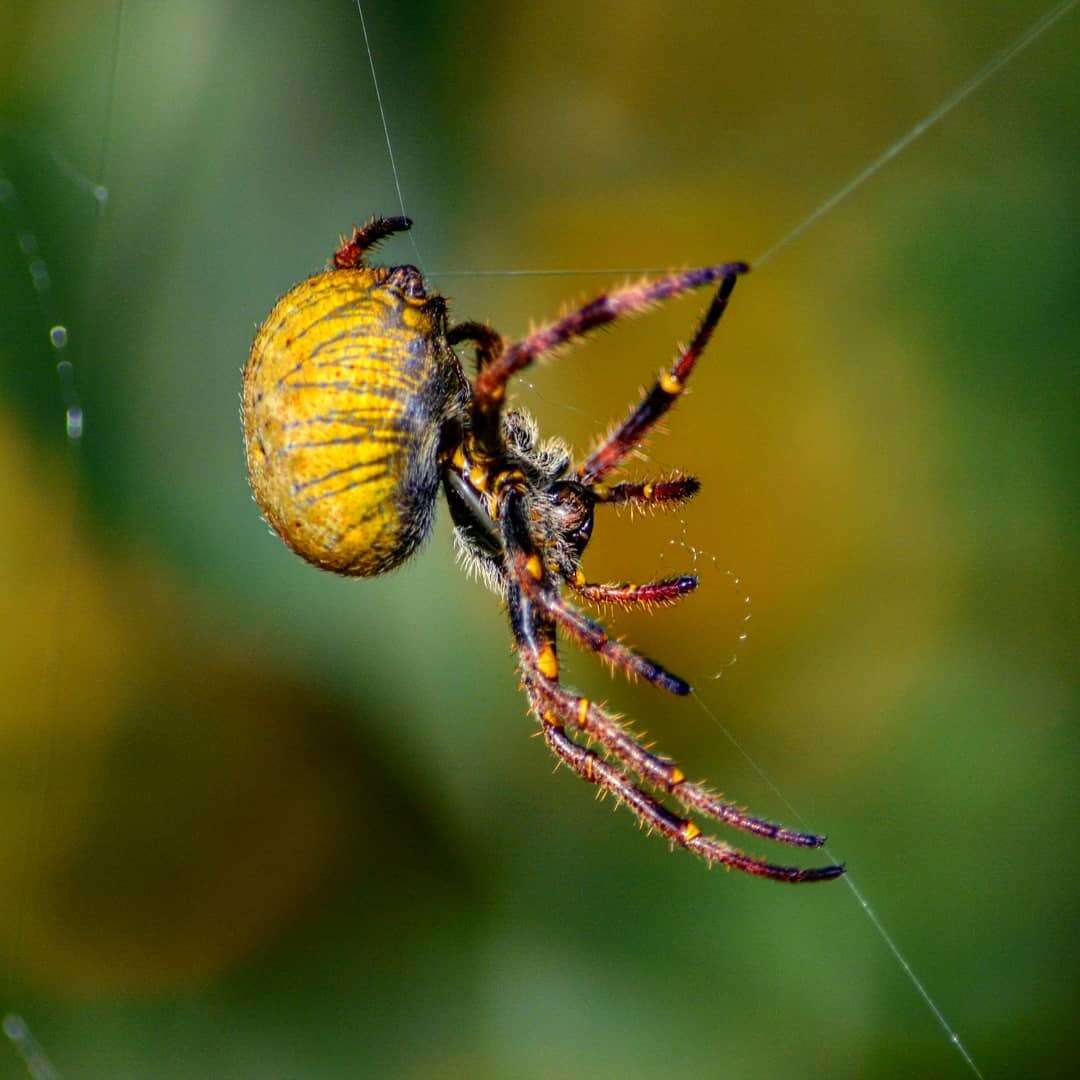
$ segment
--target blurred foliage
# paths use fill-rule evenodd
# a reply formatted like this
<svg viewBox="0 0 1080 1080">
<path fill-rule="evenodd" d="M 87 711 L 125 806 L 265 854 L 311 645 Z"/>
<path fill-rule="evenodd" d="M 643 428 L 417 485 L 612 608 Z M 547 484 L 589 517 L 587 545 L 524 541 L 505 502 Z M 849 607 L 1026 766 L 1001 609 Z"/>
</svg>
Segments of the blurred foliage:
<svg viewBox="0 0 1080 1080">
<path fill-rule="evenodd" d="M 0 219 L 0 452 L 6 528 L 0 539 L 1 766 L 0 1005 L 21 1012 L 59 1068 L 75 1076 L 734 1076 L 964 1076 L 963 1064 L 843 885 L 790 890 L 703 869 L 599 810 L 529 735 L 498 603 L 455 568 L 445 515 L 427 552 L 387 579 L 354 583 L 318 574 L 269 537 L 246 492 L 237 416 L 239 372 L 255 326 L 285 287 L 323 263 L 341 230 L 397 203 L 355 6 L 126 3 L 117 36 L 113 4 L 0 3 L 0 168 L 19 198 Z M 1070 17 L 839 208 L 744 284 L 689 394 L 637 473 L 680 468 L 703 477 L 703 495 L 681 516 L 601 520 L 586 562 L 594 578 L 647 577 L 697 563 L 705 587 L 673 612 L 616 619 L 619 631 L 696 682 L 709 706 L 841 857 L 987 1074 L 1055 1075 L 1077 1052 L 1069 988 L 1075 980 L 1076 583 L 1075 371 L 1080 342 L 1080 91 L 1073 76 L 1080 22 Z M 685 265 L 759 254 L 1036 18 L 1041 4 L 1014 0 L 978 12 L 963 4 L 370 4 L 366 12 L 401 178 L 423 265 L 458 313 L 514 333 L 611 282 L 612 276 L 474 277 L 460 271 Z M 621 327 L 524 379 L 516 399 L 581 451 L 690 332 L 700 297 Z M 674 755 L 765 815 L 791 820 L 792 812 L 699 708 L 613 683 L 591 658 L 569 658 L 572 679 L 638 719 Z M 88 424 L 80 447 L 65 446 L 49 321 L 27 274 L 27 227 L 46 260 Z M 745 606 L 726 569 L 753 595 L 748 641 L 738 646 Z M 386 260 L 416 258 L 409 240 L 394 240 Z M 102 217 L 90 191 L 101 180 L 110 194 Z M 13 1052 L 0 1075 L 21 1075 Z"/>
</svg>

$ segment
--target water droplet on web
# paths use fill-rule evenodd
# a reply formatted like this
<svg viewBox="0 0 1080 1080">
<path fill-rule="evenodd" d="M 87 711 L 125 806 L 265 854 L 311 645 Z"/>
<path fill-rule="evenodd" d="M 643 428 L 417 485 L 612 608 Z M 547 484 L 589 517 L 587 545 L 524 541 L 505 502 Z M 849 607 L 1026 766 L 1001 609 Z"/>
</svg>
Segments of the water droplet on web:
<svg viewBox="0 0 1080 1080">
<path fill-rule="evenodd" d="M 93 191 L 93 196 L 102 210 L 108 202 L 109 194 L 108 188 L 103 185 L 99 184 L 94 186 Z"/>
<path fill-rule="evenodd" d="M 35 1080 L 59 1080 L 59 1076 L 41 1047 L 31 1033 L 25 1021 L 15 1013 L 3 1017 L 3 1033 L 8 1038 L 23 1061 L 29 1075 Z"/>
<path fill-rule="evenodd" d="M 83 433 L 84 419 L 84 415 L 81 407 L 73 406 L 66 409 L 66 429 L 67 437 L 71 440 L 77 440 L 81 438 Z"/>
<path fill-rule="evenodd" d="M 63 349 L 66 345 L 68 340 L 68 332 L 66 326 L 59 324 L 51 327 L 49 331 L 49 336 L 50 342 L 54 349 L 59 350 Z"/>
<path fill-rule="evenodd" d="M 38 292 L 46 292 L 50 287 L 51 281 L 47 265 L 42 258 L 34 258 L 29 265 L 29 269 L 34 287 Z"/>
<path fill-rule="evenodd" d="M 19 233 L 17 238 L 19 247 L 23 254 L 28 255 L 36 254 L 38 248 L 38 244 L 36 236 L 31 230 L 24 230 Z"/>
<path fill-rule="evenodd" d="M 17 1041 L 25 1038 L 28 1032 L 26 1025 L 20 1016 L 13 1014 L 8 1014 L 3 1021 L 3 1029 L 6 1036 L 11 1039 Z"/>
<path fill-rule="evenodd" d="M 14 197 L 14 188 L 10 181 L 6 179 L 0 179 L 0 203 L 5 203 Z"/>
<path fill-rule="evenodd" d="M 749 637 L 747 626 L 752 619 L 751 596 L 744 590 L 741 576 L 730 569 L 723 569 L 715 555 L 690 543 L 688 539 L 688 523 L 684 520 L 679 520 L 681 535 L 677 538 L 669 538 L 668 544 L 679 549 L 690 557 L 691 563 L 696 568 L 699 563 L 709 564 L 716 571 L 727 579 L 742 607 L 740 622 L 743 627 L 727 660 L 721 668 L 708 677 L 714 680 L 721 679 L 725 671 L 734 666 L 738 661 L 740 652 Z"/>
</svg>

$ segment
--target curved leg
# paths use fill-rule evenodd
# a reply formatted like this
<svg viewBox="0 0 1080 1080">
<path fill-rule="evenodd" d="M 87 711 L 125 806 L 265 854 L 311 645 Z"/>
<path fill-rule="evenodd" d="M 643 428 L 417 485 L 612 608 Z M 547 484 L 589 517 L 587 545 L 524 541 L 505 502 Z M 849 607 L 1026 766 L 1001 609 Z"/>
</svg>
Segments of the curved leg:
<svg viewBox="0 0 1080 1080">
<path fill-rule="evenodd" d="M 801 883 L 833 879 L 843 873 L 842 865 L 807 869 L 777 865 L 749 856 L 701 831 L 692 821 L 676 814 L 634 784 L 627 774 L 572 738 L 566 731 L 567 724 L 594 738 L 653 787 L 673 795 L 691 809 L 747 831 L 798 846 L 819 846 L 824 840 L 809 834 L 801 834 L 752 818 L 687 780 L 677 766 L 645 749 L 603 711 L 559 684 L 553 618 L 549 610 L 537 603 L 538 587 L 547 585 L 543 569 L 527 532 L 519 498 L 509 497 L 503 519 L 504 537 L 508 552 L 507 599 L 512 628 L 531 708 L 542 724 L 545 740 L 555 755 L 588 782 L 595 783 L 631 809 L 643 825 L 710 862 L 716 862 L 748 873 L 784 882 Z"/>
<path fill-rule="evenodd" d="M 576 593 L 588 602 L 598 605 L 613 605 L 625 608 L 665 606 L 672 604 L 697 588 L 699 581 L 695 575 L 684 575 L 643 584 L 621 583 L 600 584 L 587 582 L 582 575 L 569 583 Z"/>
<path fill-rule="evenodd" d="M 672 843 L 677 844 L 700 856 L 708 863 L 718 863 L 743 872 L 787 883 L 806 883 L 834 879 L 844 872 L 844 867 L 801 868 L 776 865 L 747 855 L 727 844 L 703 833 L 690 821 L 676 815 L 632 783 L 621 771 L 604 761 L 593 751 L 579 745 L 568 736 L 565 729 L 546 714 L 542 719 L 545 741 L 555 754 L 585 780 L 599 785 L 632 811 L 647 829 L 658 832 Z"/>
<path fill-rule="evenodd" d="M 508 346 L 498 358 L 479 373 L 473 383 L 473 402 L 474 420 L 478 427 L 492 427 L 490 421 L 485 424 L 481 418 L 499 414 L 510 377 L 543 355 L 584 336 L 591 331 L 622 317 L 642 312 L 655 304 L 722 279 L 733 278 L 749 269 L 746 263 L 731 263 L 686 271 L 622 288 L 595 298 L 577 311 L 533 332 L 523 339 Z"/>
<path fill-rule="evenodd" d="M 475 344 L 477 372 L 481 371 L 502 353 L 505 346 L 504 338 L 488 325 L 473 321 L 467 321 L 451 327 L 447 333 L 447 341 L 452 346 L 468 341 Z"/>
<path fill-rule="evenodd" d="M 670 760 L 647 749 L 636 739 L 609 713 L 598 705 L 553 681 L 536 676 L 534 693 L 549 711 L 596 742 L 656 790 L 670 794 L 687 808 L 730 826 L 764 838 L 798 847 L 821 847 L 824 837 L 788 829 L 783 826 L 751 816 L 735 804 L 721 799 L 701 785 L 687 780 L 683 770 Z"/>
<path fill-rule="evenodd" d="M 630 675 L 639 676 L 652 684 L 677 696 L 690 694 L 691 688 L 687 682 L 657 663 L 609 636 L 604 627 L 563 600 L 554 589 L 546 587 L 534 576 L 539 560 L 530 560 L 519 555 L 514 569 L 517 577 L 537 608 L 543 611 L 581 646 L 595 652 L 610 664 Z"/>
<path fill-rule="evenodd" d="M 544 614 L 546 620 L 559 625 L 580 645 L 597 653 L 614 667 L 620 668 L 629 675 L 639 676 L 672 694 L 685 697 L 692 690 L 689 684 L 660 665 L 610 637 L 603 626 L 568 604 L 549 581 L 542 559 L 529 534 L 520 498 L 512 495 L 507 499 L 505 525 L 506 558 L 510 575 L 533 606 Z"/>
<path fill-rule="evenodd" d="M 661 373 L 657 381 L 623 423 L 599 445 L 577 471 L 583 483 L 594 484 L 619 465 L 646 437 L 682 393 L 687 380 L 725 310 L 741 270 L 732 270 L 726 275 L 689 345 L 682 350 L 669 369 Z"/>
<path fill-rule="evenodd" d="M 700 482 L 694 477 L 674 476 L 666 480 L 621 483 L 610 486 L 595 484 L 591 487 L 595 502 L 599 504 L 628 505 L 632 508 L 665 508 L 687 501 L 696 495 L 700 489 Z"/>
<path fill-rule="evenodd" d="M 397 216 L 388 218 L 372 217 L 362 226 L 354 228 L 351 238 L 342 237 L 332 261 L 335 268 L 340 269 L 359 268 L 366 265 L 365 257 L 380 241 L 397 232 L 408 231 L 412 226 L 412 220 L 406 217 Z"/>
</svg>

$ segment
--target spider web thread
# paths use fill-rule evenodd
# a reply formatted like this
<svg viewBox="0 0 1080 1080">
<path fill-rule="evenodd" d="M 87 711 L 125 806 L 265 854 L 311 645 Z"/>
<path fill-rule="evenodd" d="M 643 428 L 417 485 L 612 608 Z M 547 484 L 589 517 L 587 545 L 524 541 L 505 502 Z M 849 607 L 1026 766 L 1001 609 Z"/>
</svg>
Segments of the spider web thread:
<svg viewBox="0 0 1080 1080">
<path fill-rule="evenodd" d="M 844 184 L 812 210 L 793 227 L 751 262 L 755 269 L 762 267 L 847 199 L 879 171 L 900 155 L 1075 8 L 1079 0 L 1065 0 L 1034 22 L 1012 42 L 906 132 L 895 140 Z M 435 277 L 521 277 L 610 276 L 669 273 L 674 267 L 647 267 L 569 268 L 527 268 L 499 270 L 452 269 L 432 272 Z"/>
</svg>

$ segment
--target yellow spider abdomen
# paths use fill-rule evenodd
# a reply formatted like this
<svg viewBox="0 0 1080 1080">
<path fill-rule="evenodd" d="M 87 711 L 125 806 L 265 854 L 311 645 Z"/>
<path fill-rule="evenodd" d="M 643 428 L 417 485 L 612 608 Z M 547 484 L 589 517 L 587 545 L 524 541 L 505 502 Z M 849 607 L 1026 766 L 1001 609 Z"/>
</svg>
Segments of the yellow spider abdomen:
<svg viewBox="0 0 1080 1080">
<path fill-rule="evenodd" d="M 445 310 L 441 297 L 427 298 L 416 273 L 360 268 L 332 270 L 302 281 L 280 299 L 256 335 L 243 377 L 243 415 L 247 463 L 253 494 L 270 524 L 293 550 L 319 567 L 350 575 L 371 576 L 395 567 L 413 552 L 429 531 L 438 484 L 438 446 L 443 423 L 460 404 L 465 384 L 461 368 L 445 340 Z"/>
</svg>

